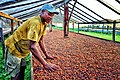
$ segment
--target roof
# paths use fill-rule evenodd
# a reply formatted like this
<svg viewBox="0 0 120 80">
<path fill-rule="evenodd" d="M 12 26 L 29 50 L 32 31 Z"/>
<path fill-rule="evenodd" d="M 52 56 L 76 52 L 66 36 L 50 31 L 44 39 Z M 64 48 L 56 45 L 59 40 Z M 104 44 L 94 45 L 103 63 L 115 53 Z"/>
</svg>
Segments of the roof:
<svg viewBox="0 0 120 80">
<path fill-rule="evenodd" d="M 82 23 L 84 24 L 89 23 L 93 23 L 110 22 L 114 22 L 112 21 L 117 20 L 117 22 L 120 22 L 120 1 L 118 0 L 1 0 L 0 3 L 0 12 L 3 12 L 9 15 L 19 19 L 25 20 L 33 16 L 35 16 L 39 14 L 40 9 L 42 5 L 46 3 L 50 3 L 56 6 L 57 9 L 60 13 L 61 17 L 65 16 L 63 15 L 64 13 L 64 3 L 68 3 L 69 8 L 69 12 L 70 20 L 73 20 L 78 23 Z M 61 19 L 62 22 L 62 18 Z"/>
</svg>

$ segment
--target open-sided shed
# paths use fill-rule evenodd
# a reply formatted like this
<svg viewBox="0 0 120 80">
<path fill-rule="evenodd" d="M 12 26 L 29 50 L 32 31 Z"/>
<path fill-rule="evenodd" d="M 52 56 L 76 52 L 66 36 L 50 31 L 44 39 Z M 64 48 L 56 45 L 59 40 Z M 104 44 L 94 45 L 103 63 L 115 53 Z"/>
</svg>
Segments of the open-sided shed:
<svg viewBox="0 0 120 80">
<path fill-rule="evenodd" d="M 60 20 L 58 21 L 64 22 L 64 35 L 68 35 L 68 25 L 69 21 L 71 21 L 78 24 L 79 27 L 79 24 L 113 24 L 113 41 L 115 41 L 115 25 L 116 23 L 120 23 L 120 1 L 118 0 L 1 0 L 0 3 L 0 12 L 6 13 L 7 14 L 15 18 L 17 18 L 23 20 L 23 21 L 33 16 L 35 16 L 39 14 L 40 9 L 43 4 L 49 3 L 55 5 L 58 10 L 60 13 L 61 17 L 63 16 L 65 18 L 64 19 L 64 21 L 63 18 L 58 18 Z M 1 17 L 4 15 L 0 14 Z M 64 16 L 68 16 L 69 17 L 65 17 Z"/>
<path fill-rule="evenodd" d="M 4 36 L 7 29 L 5 28 L 10 27 L 11 27 L 10 33 L 11 31 L 13 34 L 14 29 L 14 25 L 18 24 L 19 27 L 20 23 L 24 21 L 33 16 L 35 16 L 39 14 L 40 9 L 42 5 L 48 3 L 52 4 L 56 7 L 59 12 L 59 15 L 55 16 L 53 21 L 55 24 L 57 20 L 57 22 L 62 22 L 64 26 L 64 36 L 68 36 L 69 30 L 69 22 L 72 22 L 78 24 L 78 32 L 81 24 L 111 24 L 112 26 L 112 41 L 115 41 L 115 36 L 116 24 L 120 24 L 120 1 L 118 0 L 1 0 L 0 3 L 0 38 L 3 44 L 4 40 Z M 3 45 L 3 53 L 4 51 L 4 43 Z M 7 23 L 9 24 L 6 24 Z"/>
</svg>

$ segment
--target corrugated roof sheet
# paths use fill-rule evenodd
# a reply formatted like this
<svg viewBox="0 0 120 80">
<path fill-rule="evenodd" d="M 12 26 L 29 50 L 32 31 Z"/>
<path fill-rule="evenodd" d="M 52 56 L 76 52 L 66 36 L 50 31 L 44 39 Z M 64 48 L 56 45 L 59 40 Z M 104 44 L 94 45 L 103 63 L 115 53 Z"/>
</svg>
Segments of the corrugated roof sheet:
<svg viewBox="0 0 120 80">
<path fill-rule="evenodd" d="M 58 9 L 57 9 L 60 13 L 61 14 L 63 15 L 64 14 L 63 10 L 64 12 L 64 3 L 66 2 L 70 2 L 68 3 L 69 9 L 69 16 L 76 21 L 82 23 L 95 22 L 113 20 L 119 20 L 120 18 L 120 2 L 119 0 L 12 0 L 13 2 L 14 3 L 10 2 L 11 3 L 7 2 L 5 3 L 8 5 L 2 5 L 2 1 L 3 2 L 2 0 L 0 2 L 0 11 L 8 14 L 14 17 L 24 20 L 28 18 L 39 14 L 39 11 L 42 5 L 46 3 L 50 3 L 55 5 Z M 71 16 L 71 13 L 72 11 L 72 9 L 73 9 L 73 13 L 72 14 Z M 74 5 L 75 1 L 76 1 L 76 2 L 75 6 Z M 6 1 L 8 0 L 3 0 L 5 1 Z M 73 8 L 73 7 L 74 7 L 74 9 Z"/>
</svg>

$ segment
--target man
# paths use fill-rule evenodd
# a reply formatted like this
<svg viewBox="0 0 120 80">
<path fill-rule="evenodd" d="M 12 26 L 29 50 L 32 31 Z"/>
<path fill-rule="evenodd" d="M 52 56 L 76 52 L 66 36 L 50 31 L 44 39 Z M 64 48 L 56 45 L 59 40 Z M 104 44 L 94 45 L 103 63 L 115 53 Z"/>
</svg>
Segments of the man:
<svg viewBox="0 0 120 80">
<path fill-rule="evenodd" d="M 38 61 L 42 64 L 44 68 L 50 71 L 53 71 L 58 69 L 59 67 L 57 65 L 53 64 L 47 63 L 41 55 L 40 50 L 40 48 L 48 59 L 53 59 L 53 57 L 49 56 L 49 55 L 44 46 L 43 41 L 43 37 L 46 33 L 46 27 L 48 24 L 52 19 L 55 14 L 59 14 L 58 13 L 55 9 L 53 5 L 49 4 L 46 4 L 42 6 L 40 13 L 40 15 L 31 18 L 26 21 L 19 27 L 18 28 L 6 41 L 5 39 L 5 44 L 8 50 L 8 55 L 6 65 L 6 71 L 10 73 L 8 74 L 11 74 L 13 80 L 17 80 L 15 78 L 16 74 L 18 74 L 20 70 L 20 63 L 22 58 L 24 58 L 31 52 Z"/>
</svg>

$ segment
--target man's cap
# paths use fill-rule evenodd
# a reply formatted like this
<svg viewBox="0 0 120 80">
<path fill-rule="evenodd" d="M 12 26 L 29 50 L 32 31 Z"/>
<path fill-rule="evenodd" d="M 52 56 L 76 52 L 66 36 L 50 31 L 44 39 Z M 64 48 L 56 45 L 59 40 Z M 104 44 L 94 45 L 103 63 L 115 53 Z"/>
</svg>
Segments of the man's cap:
<svg viewBox="0 0 120 80">
<path fill-rule="evenodd" d="M 56 11 L 55 7 L 51 4 L 44 4 L 41 9 L 42 10 L 46 10 L 52 13 L 58 14 L 60 13 Z"/>
</svg>

